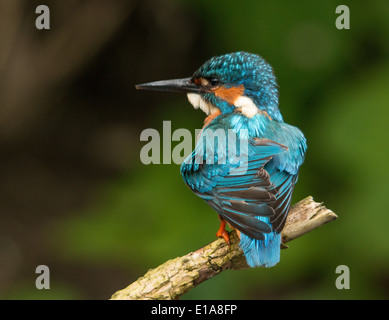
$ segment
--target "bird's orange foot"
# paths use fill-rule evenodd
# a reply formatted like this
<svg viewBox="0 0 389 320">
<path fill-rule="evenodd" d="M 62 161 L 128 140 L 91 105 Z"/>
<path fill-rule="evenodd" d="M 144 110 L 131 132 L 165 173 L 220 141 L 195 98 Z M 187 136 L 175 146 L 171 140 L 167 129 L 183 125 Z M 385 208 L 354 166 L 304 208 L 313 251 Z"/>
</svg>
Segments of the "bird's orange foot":
<svg viewBox="0 0 389 320">
<path fill-rule="evenodd" d="M 230 247 L 230 242 L 229 235 L 225 228 L 226 224 L 227 223 L 223 220 L 222 219 L 220 226 L 220 227 L 216 234 L 217 237 L 223 237 L 223 238 Z"/>
</svg>

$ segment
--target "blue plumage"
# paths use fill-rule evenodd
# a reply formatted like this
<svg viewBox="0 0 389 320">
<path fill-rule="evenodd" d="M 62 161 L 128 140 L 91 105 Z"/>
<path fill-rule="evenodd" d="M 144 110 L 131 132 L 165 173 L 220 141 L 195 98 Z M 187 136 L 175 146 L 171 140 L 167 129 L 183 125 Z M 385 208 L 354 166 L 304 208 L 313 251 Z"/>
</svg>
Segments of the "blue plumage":
<svg viewBox="0 0 389 320">
<path fill-rule="evenodd" d="M 284 226 L 289 209 L 294 186 L 297 181 L 299 168 L 303 162 L 307 146 L 305 138 L 299 129 L 285 123 L 278 107 L 278 87 L 272 68 L 266 61 L 257 55 L 244 52 L 238 52 L 212 58 L 197 70 L 191 78 L 158 82 L 138 86 L 142 89 L 187 92 L 189 100 L 196 108 L 200 108 L 208 114 L 206 121 L 195 148 L 181 166 L 181 173 L 185 182 L 194 192 L 208 203 L 219 215 L 222 225 L 217 235 L 222 236 L 228 241 L 224 228 L 225 223 L 238 230 L 240 237 L 240 244 L 249 266 L 254 267 L 258 266 L 271 267 L 278 263 L 280 259 L 281 232 Z"/>
<path fill-rule="evenodd" d="M 244 252 L 248 264 L 252 267 L 258 266 L 273 267 L 280 259 L 281 232 L 288 212 L 294 185 L 297 179 L 298 169 L 304 159 L 305 145 L 305 140 L 301 133 L 298 129 L 283 123 L 272 121 L 265 116 L 259 114 L 249 120 L 243 115 L 233 113 L 219 116 L 204 129 L 216 130 L 221 128 L 232 129 L 236 132 L 239 139 L 257 139 L 259 145 L 249 144 L 248 160 L 250 164 L 245 172 L 244 176 L 230 175 L 241 163 L 233 165 L 228 163 L 196 164 L 196 155 L 202 154 L 198 144 L 193 152 L 184 162 L 181 167 L 181 173 L 185 181 L 192 190 L 211 205 L 219 214 L 225 220 L 240 231 L 240 245 Z M 258 192 L 255 199 L 246 198 L 236 193 L 240 190 L 245 190 L 256 185 L 263 190 Z M 226 202 L 232 200 L 243 201 L 248 205 L 234 209 Z M 254 218 L 262 223 L 257 225 L 252 222 L 245 221 L 248 212 L 255 212 Z M 227 149 L 219 148 L 215 145 L 214 154 L 220 157 L 220 152 L 227 152 Z M 253 233 L 246 235 L 248 229 L 254 226 L 261 235 Z M 264 177 L 258 174 L 262 167 Z M 203 153 L 203 160 L 207 159 L 207 153 Z M 258 210 L 250 209 L 250 204 Z M 224 187 L 227 194 L 221 191 Z M 247 133 L 241 135 L 242 131 Z"/>
</svg>

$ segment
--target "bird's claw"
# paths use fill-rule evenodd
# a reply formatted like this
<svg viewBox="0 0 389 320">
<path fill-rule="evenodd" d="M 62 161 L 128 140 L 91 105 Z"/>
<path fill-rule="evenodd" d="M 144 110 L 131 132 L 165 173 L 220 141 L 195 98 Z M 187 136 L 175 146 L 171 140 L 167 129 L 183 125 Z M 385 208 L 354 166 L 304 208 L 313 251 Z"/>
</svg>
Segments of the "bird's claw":
<svg viewBox="0 0 389 320">
<path fill-rule="evenodd" d="M 229 247 L 230 245 L 230 241 L 229 234 L 226 230 L 225 228 L 226 222 L 224 221 L 222 221 L 219 229 L 217 233 L 216 234 L 217 237 L 221 237 L 225 240 L 228 245 Z"/>
</svg>

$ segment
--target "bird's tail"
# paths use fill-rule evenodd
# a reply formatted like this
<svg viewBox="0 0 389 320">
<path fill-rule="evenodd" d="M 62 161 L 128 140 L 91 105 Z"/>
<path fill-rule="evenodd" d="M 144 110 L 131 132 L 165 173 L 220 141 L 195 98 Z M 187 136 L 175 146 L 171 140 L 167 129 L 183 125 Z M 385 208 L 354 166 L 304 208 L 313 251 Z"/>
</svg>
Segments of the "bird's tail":
<svg viewBox="0 0 389 320">
<path fill-rule="evenodd" d="M 249 237 L 241 232 L 240 235 L 240 246 L 244 253 L 247 262 L 250 267 L 257 267 L 261 266 L 266 267 L 272 267 L 276 265 L 280 260 L 281 233 L 273 232 L 264 235 L 266 239 L 260 240 L 253 239 Z"/>
</svg>

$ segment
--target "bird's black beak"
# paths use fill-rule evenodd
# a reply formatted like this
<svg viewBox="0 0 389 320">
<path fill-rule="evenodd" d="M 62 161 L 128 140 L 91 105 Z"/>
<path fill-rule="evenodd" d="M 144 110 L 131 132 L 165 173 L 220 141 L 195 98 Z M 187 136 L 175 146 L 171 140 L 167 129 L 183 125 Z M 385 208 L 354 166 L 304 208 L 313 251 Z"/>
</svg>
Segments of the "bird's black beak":
<svg viewBox="0 0 389 320">
<path fill-rule="evenodd" d="M 159 91 L 166 92 L 176 92 L 181 93 L 179 92 L 190 93 L 199 93 L 201 88 L 193 83 L 192 78 L 181 78 L 183 79 L 178 79 L 158 81 L 135 85 L 136 89 L 141 90 Z"/>
</svg>

